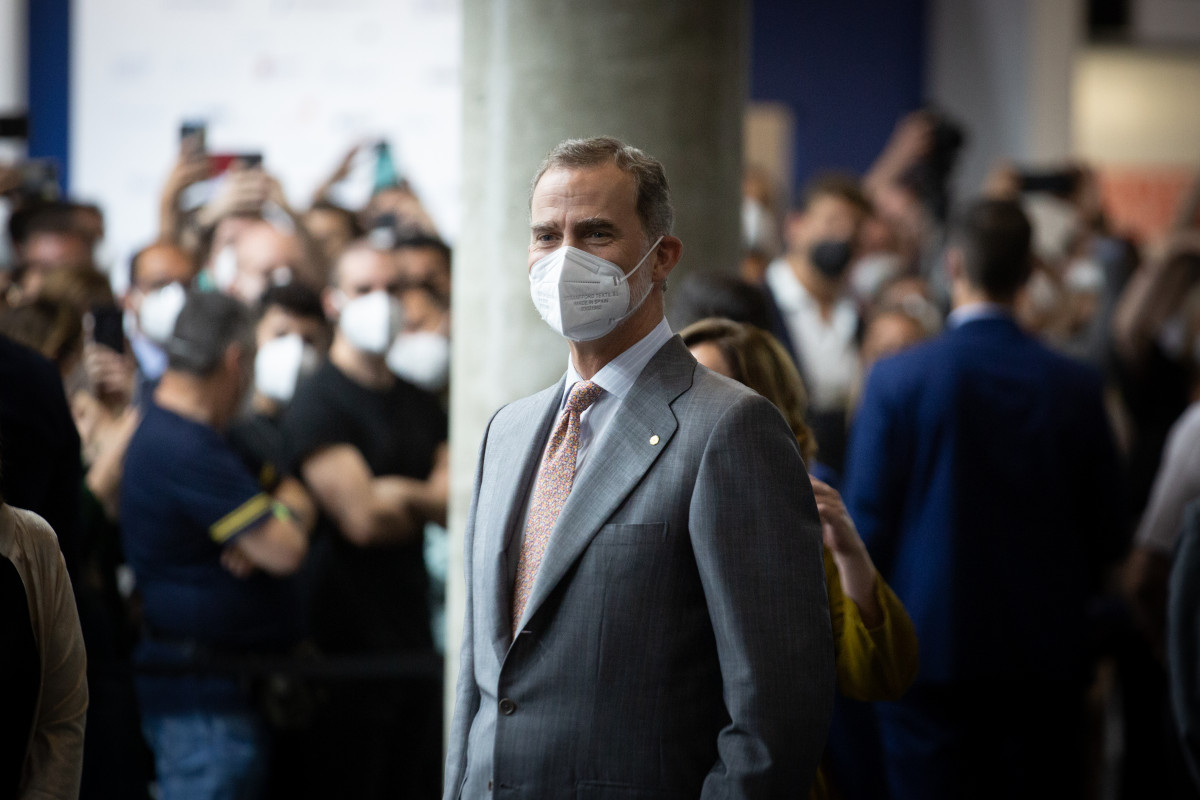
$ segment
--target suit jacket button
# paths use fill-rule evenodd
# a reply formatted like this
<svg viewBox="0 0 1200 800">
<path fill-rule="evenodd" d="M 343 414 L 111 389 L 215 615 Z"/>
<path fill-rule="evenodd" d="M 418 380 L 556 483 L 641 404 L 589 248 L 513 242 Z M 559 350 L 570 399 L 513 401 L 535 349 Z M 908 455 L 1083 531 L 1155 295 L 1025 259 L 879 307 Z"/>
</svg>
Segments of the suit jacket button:
<svg viewBox="0 0 1200 800">
<path fill-rule="evenodd" d="M 507 716 L 513 714 L 517 707 L 515 702 L 508 698 L 504 698 L 499 701 L 499 709 L 500 713 Z"/>
</svg>

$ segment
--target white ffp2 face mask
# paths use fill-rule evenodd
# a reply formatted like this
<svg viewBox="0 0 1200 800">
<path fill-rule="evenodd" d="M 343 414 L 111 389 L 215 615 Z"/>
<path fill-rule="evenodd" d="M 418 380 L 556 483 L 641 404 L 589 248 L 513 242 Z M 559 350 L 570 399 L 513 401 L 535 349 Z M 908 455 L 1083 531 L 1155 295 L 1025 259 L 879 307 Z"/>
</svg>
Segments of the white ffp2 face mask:
<svg viewBox="0 0 1200 800">
<path fill-rule="evenodd" d="M 138 313 L 138 324 L 145 337 L 156 344 L 162 346 L 171 338 L 176 320 L 182 310 L 186 300 L 186 291 L 183 286 L 177 283 L 171 283 L 147 294 L 143 297 Z"/>
<path fill-rule="evenodd" d="M 544 321 L 559 334 L 572 341 L 591 341 L 605 336 L 636 311 L 650 293 L 652 282 L 647 282 L 646 292 L 631 305 L 628 281 L 646 261 L 662 240 L 661 235 L 631 271 L 625 274 L 618 265 L 582 250 L 565 245 L 537 261 L 529 271 L 531 295 L 534 304 Z"/>
<path fill-rule="evenodd" d="M 319 364 L 319 356 L 313 347 L 304 343 L 303 339 L 296 333 L 271 340 L 262 346 L 256 354 L 254 368 L 255 389 L 261 394 L 272 400 L 282 403 L 290 402 L 300 379 L 312 373 Z"/>
<path fill-rule="evenodd" d="M 363 352 L 375 355 L 384 355 L 403 326 L 403 308 L 399 301 L 387 292 L 380 290 L 356 298 L 345 303 L 340 311 L 338 327 L 353 347 Z"/>
<path fill-rule="evenodd" d="M 399 334 L 387 354 L 387 364 L 394 374 L 432 393 L 443 391 L 448 382 L 450 359 L 450 341 L 445 335 L 429 331 Z"/>
</svg>

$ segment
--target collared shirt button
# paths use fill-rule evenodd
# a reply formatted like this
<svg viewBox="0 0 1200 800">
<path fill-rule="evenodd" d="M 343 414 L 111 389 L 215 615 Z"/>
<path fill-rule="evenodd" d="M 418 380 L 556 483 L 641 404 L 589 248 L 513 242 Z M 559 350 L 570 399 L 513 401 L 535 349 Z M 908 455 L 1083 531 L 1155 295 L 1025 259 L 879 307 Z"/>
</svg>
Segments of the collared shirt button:
<svg viewBox="0 0 1200 800">
<path fill-rule="evenodd" d="M 504 698 L 499 701 L 499 709 L 500 713 L 506 716 L 511 715 L 514 713 L 517 707 L 515 702 L 509 698 Z"/>
</svg>

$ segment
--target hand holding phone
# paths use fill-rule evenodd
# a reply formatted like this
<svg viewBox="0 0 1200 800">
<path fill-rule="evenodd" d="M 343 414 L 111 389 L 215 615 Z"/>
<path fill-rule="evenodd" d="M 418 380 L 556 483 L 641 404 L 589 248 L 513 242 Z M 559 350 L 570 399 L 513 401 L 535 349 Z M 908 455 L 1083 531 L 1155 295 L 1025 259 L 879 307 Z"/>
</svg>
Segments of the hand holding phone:
<svg viewBox="0 0 1200 800">
<path fill-rule="evenodd" d="M 125 341 L 123 319 L 123 313 L 121 309 L 112 305 L 96 305 L 85 317 L 84 327 L 89 341 L 105 346 L 117 353 L 125 353 Z"/>
</svg>

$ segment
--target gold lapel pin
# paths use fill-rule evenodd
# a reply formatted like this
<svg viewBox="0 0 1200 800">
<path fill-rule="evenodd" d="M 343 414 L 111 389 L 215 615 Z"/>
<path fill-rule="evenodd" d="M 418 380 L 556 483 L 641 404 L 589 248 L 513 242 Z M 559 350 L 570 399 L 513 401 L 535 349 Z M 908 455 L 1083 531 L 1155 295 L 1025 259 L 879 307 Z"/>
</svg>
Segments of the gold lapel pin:
<svg viewBox="0 0 1200 800">
<path fill-rule="evenodd" d="M 660 442 L 660 438 L 657 434 L 653 434 L 649 439 L 649 445 L 656 446 Z"/>
</svg>

